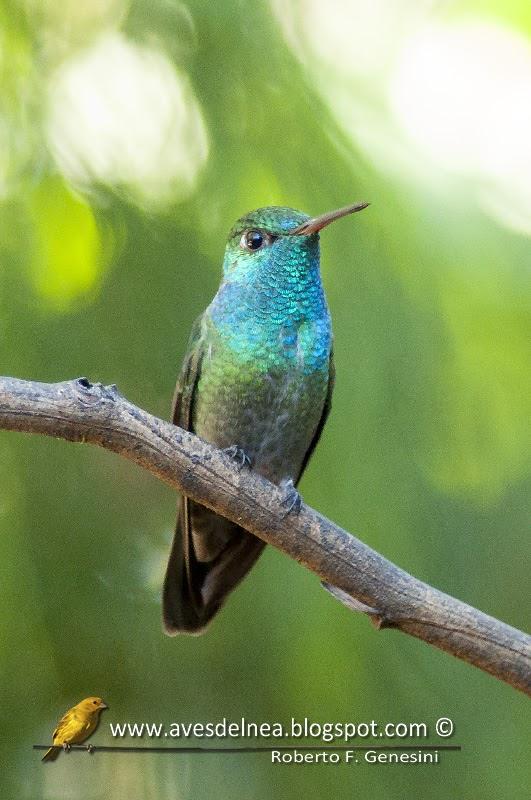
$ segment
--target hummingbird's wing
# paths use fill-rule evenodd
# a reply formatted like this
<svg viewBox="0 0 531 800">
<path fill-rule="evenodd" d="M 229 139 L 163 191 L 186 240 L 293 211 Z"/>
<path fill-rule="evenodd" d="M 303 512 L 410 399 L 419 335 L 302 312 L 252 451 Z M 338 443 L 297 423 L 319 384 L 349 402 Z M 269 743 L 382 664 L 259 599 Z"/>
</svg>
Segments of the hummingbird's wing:
<svg viewBox="0 0 531 800">
<path fill-rule="evenodd" d="M 177 523 L 163 588 L 163 618 L 166 631 L 172 635 L 181 632 L 200 633 L 219 609 L 228 593 L 238 584 L 255 562 L 263 549 L 264 543 L 238 526 L 202 506 L 183 496 L 181 500 Z M 187 353 L 176 388 L 174 399 L 173 423 L 193 432 L 193 409 L 194 397 L 201 370 L 202 361 L 208 346 L 206 340 L 202 315 L 193 326 Z"/>
<path fill-rule="evenodd" d="M 333 357 L 333 352 L 331 350 L 329 362 L 329 378 L 328 382 L 327 393 L 320 420 L 310 444 L 306 452 L 299 472 L 294 482 L 297 484 L 300 480 L 305 470 L 319 440 L 331 409 L 331 402 L 335 379 L 335 369 Z"/>
</svg>

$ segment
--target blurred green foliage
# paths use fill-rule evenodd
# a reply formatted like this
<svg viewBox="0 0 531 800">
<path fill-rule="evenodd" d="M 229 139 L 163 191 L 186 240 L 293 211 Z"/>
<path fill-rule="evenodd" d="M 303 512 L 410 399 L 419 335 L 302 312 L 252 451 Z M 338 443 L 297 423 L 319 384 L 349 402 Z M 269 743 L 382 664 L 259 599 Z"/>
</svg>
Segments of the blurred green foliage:
<svg viewBox="0 0 531 800">
<path fill-rule="evenodd" d="M 423 175 L 421 182 L 396 165 L 393 151 L 380 163 L 330 100 L 340 78 L 323 66 L 321 49 L 305 46 L 306 3 L 234 3 L 98 0 L 88 4 L 6 0 L 0 7 L 0 200 L 0 329 L 3 373 L 49 382 L 79 375 L 114 383 L 135 402 L 166 418 L 191 324 L 216 291 L 226 233 L 237 216 L 254 207 L 277 203 L 316 213 L 357 200 L 371 200 L 371 209 L 330 229 L 322 237 L 323 275 L 334 323 L 337 376 L 333 413 L 301 488 L 306 501 L 422 579 L 521 628 L 526 624 L 528 488 L 528 234 L 488 214 L 476 200 L 476 178 L 431 167 L 405 138 L 401 144 Z M 5 433 L 0 436 L 0 549 L 3 613 L 0 619 L 4 798 L 225 798 L 322 796 L 524 798 L 526 777 L 524 700 L 517 693 L 480 672 L 393 631 L 378 634 L 323 593 L 315 576 L 270 549 L 204 637 L 169 639 L 161 631 L 159 593 L 177 503 L 173 494 L 146 473 L 107 453 L 56 441 Z M 94 741 L 111 744 L 108 721 L 216 721 L 224 716 L 269 722 L 305 716 L 316 721 L 427 721 L 452 717 L 463 753 L 444 755 L 436 766 L 271 766 L 268 756 L 64 756 L 53 766 L 42 766 L 30 745 L 47 742 L 60 713 L 88 694 L 101 694 L 110 705 Z M 531 29 L 528 2 L 446 4 L 445 19 L 480 13 L 525 37 Z M 390 112 L 374 117 L 380 77 L 370 71 L 345 85 L 362 126 L 370 118 L 383 136 Z M 368 4 L 332 3 L 347 37 L 366 22 Z M 379 3 L 382 37 L 397 4 Z M 431 4 L 419 4 L 428 23 L 438 21 Z"/>
</svg>

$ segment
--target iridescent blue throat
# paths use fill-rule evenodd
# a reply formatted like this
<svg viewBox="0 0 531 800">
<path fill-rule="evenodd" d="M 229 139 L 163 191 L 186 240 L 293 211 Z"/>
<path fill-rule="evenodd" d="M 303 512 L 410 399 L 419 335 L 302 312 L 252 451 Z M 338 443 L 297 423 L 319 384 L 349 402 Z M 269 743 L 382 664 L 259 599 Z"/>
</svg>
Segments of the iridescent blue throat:
<svg viewBox="0 0 531 800">
<path fill-rule="evenodd" d="M 208 310 L 208 314 L 223 340 L 235 354 L 247 362 L 254 360 L 265 369 L 272 367 L 297 366 L 306 374 L 328 368 L 331 344 L 331 324 L 320 276 L 318 236 L 305 237 L 281 237 L 258 257 L 255 253 L 252 258 L 243 253 L 235 259 L 233 251 L 228 251 L 224 262 L 224 280 Z"/>
</svg>

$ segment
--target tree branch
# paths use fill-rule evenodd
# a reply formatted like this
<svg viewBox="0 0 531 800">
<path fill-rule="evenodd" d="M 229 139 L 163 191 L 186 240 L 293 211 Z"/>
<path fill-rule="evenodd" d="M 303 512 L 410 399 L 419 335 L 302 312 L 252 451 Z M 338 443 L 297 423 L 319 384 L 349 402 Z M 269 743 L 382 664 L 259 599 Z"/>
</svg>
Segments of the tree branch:
<svg viewBox="0 0 531 800">
<path fill-rule="evenodd" d="M 190 433 L 150 415 L 123 398 L 114 386 L 91 384 L 86 378 L 54 384 L 47 384 L 0 377 L 0 429 L 49 435 L 77 442 L 87 442 L 115 452 L 136 463 L 173 487 L 238 524 L 306 566 L 320 577 L 330 591 L 350 608 L 367 613 L 378 627 L 393 627 L 442 649 L 531 695 L 531 637 L 416 579 L 304 504 L 299 513 L 287 516 L 281 504 L 282 494 L 278 488 L 246 468 L 240 469 L 217 449 Z"/>
</svg>

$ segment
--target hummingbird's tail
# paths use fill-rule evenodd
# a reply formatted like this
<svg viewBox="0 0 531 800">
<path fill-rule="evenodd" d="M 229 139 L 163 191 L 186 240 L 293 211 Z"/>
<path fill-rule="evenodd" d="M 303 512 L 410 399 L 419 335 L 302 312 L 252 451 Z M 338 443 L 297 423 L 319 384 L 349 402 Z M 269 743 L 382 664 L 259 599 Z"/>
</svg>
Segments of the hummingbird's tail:
<svg viewBox="0 0 531 800">
<path fill-rule="evenodd" d="M 179 633 L 200 634 L 220 608 L 228 595 L 238 584 L 254 564 L 265 546 L 263 542 L 243 529 L 202 506 L 183 497 L 164 582 L 163 597 L 163 619 L 166 632 L 171 635 Z"/>
</svg>

